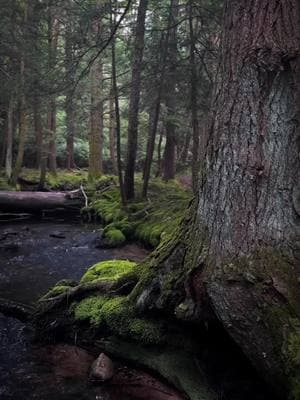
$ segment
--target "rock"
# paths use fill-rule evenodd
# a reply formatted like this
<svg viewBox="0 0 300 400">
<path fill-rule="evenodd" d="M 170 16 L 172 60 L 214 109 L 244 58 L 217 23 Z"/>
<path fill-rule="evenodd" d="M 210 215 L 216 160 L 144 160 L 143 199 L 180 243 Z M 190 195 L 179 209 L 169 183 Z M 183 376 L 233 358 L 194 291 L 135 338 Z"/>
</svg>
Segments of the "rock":
<svg viewBox="0 0 300 400">
<path fill-rule="evenodd" d="M 90 378 L 92 381 L 96 381 L 105 382 L 109 380 L 114 376 L 115 372 L 114 365 L 111 359 L 103 353 L 101 353 L 99 357 L 96 359 L 92 365 L 90 374 Z"/>
<path fill-rule="evenodd" d="M 53 238 L 63 239 L 67 238 L 66 237 L 63 233 L 55 231 L 56 232 L 51 233 L 49 236 Z"/>
</svg>

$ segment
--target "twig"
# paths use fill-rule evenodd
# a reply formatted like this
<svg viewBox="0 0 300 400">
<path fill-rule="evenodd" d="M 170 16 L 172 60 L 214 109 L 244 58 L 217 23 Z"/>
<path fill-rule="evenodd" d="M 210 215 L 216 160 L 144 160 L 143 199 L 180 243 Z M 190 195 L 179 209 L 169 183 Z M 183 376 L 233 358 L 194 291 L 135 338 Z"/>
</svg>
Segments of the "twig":
<svg viewBox="0 0 300 400">
<path fill-rule="evenodd" d="M 88 207 L 88 198 L 84 190 L 83 185 L 81 185 L 80 188 L 82 192 L 85 199 L 85 207 Z"/>
</svg>

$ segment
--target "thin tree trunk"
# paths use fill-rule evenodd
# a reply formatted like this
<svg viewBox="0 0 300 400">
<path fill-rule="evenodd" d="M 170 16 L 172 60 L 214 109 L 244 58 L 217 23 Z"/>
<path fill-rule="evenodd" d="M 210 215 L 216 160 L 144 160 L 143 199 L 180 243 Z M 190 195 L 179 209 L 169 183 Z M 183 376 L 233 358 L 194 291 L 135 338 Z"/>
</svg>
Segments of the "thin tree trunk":
<svg viewBox="0 0 300 400">
<path fill-rule="evenodd" d="M 66 96 L 66 117 L 67 139 L 67 144 L 66 148 L 67 158 L 67 166 L 66 164 L 68 170 L 75 168 L 74 148 L 75 126 L 75 110 L 72 95 L 68 96 Z"/>
<path fill-rule="evenodd" d="M 43 142 L 43 129 L 41 113 L 40 100 L 42 100 L 35 95 L 34 99 L 33 108 L 34 127 L 36 144 L 36 167 L 40 169 L 41 163 L 42 152 Z"/>
<path fill-rule="evenodd" d="M 67 169 L 71 169 L 75 168 L 74 149 L 74 143 L 76 124 L 75 120 L 76 118 L 76 112 L 74 98 L 74 92 L 73 88 L 74 80 L 74 73 L 75 75 L 74 66 L 75 62 L 74 58 L 72 40 L 71 22 L 67 21 L 66 25 L 65 42 L 66 68 L 68 87 L 66 93 L 65 112 L 66 110 L 66 128 L 67 132 L 66 147 L 66 154 L 67 158 L 66 163 Z"/>
<path fill-rule="evenodd" d="M 126 199 L 130 200 L 134 198 L 135 194 L 134 176 L 136 160 L 138 137 L 138 124 L 140 95 L 141 77 L 141 72 L 143 57 L 144 45 L 145 23 L 147 8 L 148 4 L 148 0 L 140 0 L 138 11 L 137 23 L 135 35 L 135 39 L 133 52 L 132 73 L 132 79 L 130 96 L 129 109 L 128 132 L 127 153 L 124 186 L 125 184 L 125 191 Z"/>
<path fill-rule="evenodd" d="M 102 175 L 102 151 L 103 141 L 102 137 L 103 133 L 103 112 L 102 89 L 102 83 L 103 79 L 102 70 L 102 65 L 97 59 L 91 68 L 90 78 L 91 80 L 91 114 L 90 112 L 91 123 L 89 139 L 89 178 L 92 180 Z"/>
<path fill-rule="evenodd" d="M 159 140 L 157 150 L 157 167 L 156 178 L 160 177 L 162 172 L 162 151 L 163 133 L 163 129 L 161 129 L 160 132 L 159 136 Z"/>
<path fill-rule="evenodd" d="M 112 88 L 114 96 L 115 114 L 116 140 L 117 138 L 117 168 L 119 181 L 121 200 L 124 206 L 126 202 L 126 197 L 125 193 L 122 168 L 121 149 L 121 123 L 119 101 L 119 94 L 117 79 L 116 62 L 115 41 L 115 37 L 113 37 L 111 46 L 112 56 Z M 113 26 L 115 22 L 115 18 L 113 15 L 113 10 L 115 13 L 116 7 L 115 8 L 116 3 L 112 0 L 111 1 L 111 21 L 110 19 L 111 27 L 111 33 L 113 30 Z"/>
<path fill-rule="evenodd" d="M 180 157 L 180 161 L 183 165 L 184 164 L 187 162 L 188 156 L 189 151 L 190 147 L 192 133 L 190 129 L 187 129 L 187 131 L 185 137 L 184 144 Z"/>
<path fill-rule="evenodd" d="M 196 47 L 196 40 L 194 32 L 193 19 L 193 0 L 189 0 L 189 20 L 190 42 L 190 89 L 191 109 L 192 119 L 193 141 L 193 148 L 192 155 L 193 153 L 192 164 L 192 178 L 193 190 L 196 195 L 198 185 L 199 173 L 198 158 L 199 160 L 199 132 L 198 109 L 198 93 L 197 88 L 198 82 L 196 60 L 195 61 Z"/>
<path fill-rule="evenodd" d="M 144 182 L 143 185 L 142 195 L 144 198 L 148 196 L 147 195 L 148 188 L 154 151 L 157 128 L 160 114 L 162 93 L 164 86 L 166 66 L 167 54 L 168 50 L 169 40 L 170 31 L 172 23 L 173 8 L 174 0 L 171 0 L 170 5 L 170 9 L 168 22 L 168 26 L 166 35 L 165 40 L 161 39 L 161 45 L 164 43 L 164 46 L 161 46 L 161 55 L 159 62 L 158 69 L 156 75 L 159 75 L 159 79 L 157 83 L 158 86 L 157 91 L 157 96 L 150 117 L 149 131 L 148 136 L 146 157 L 144 170 L 143 175 Z"/>
<path fill-rule="evenodd" d="M 169 47 L 168 56 L 169 68 L 166 79 L 167 80 L 166 87 L 166 106 L 167 110 L 166 125 L 166 143 L 164 152 L 163 173 L 163 179 L 167 181 L 175 178 L 176 165 L 176 125 L 175 121 L 176 113 L 176 96 L 177 50 L 177 26 L 176 22 L 178 15 L 178 0 L 174 0 L 172 4 L 172 28 L 170 32 Z"/>
<path fill-rule="evenodd" d="M 103 141 L 103 101 L 102 97 L 103 81 L 103 69 L 102 60 L 96 59 L 91 67 L 90 74 L 91 101 L 90 120 L 89 149 L 89 179 L 93 180 L 102 175 Z M 94 40 L 98 41 L 103 30 L 101 18 L 98 16 L 92 20 L 91 34 L 94 36 Z M 96 7 L 101 7 L 101 2 L 97 0 Z"/>
<path fill-rule="evenodd" d="M 48 105 L 47 118 L 47 124 L 48 132 L 50 136 L 49 145 L 49 170 L 52 174 L 56 174 L 57 164 L 56 134 L 56 97 L 53 93 L 49 97 Z M 54 16 L 55 12 L 52 5 L 49 3 L 48 16 L 48 54 L 49 72 L 52 73 L 55 66 L 58 41 L 59 29 L 59 22 L 55 15 Z"/>
<path fill-rule="evenodd" d="M 10 180 L 12 175 L 12 170 L 13 142 L 13 118 L 14 104 L 14 100 L 12 96 L 11 96 L 8 107 L 7 118 L 7 128 L 6 143 L 6 147 L 5 168 L 5 173 L 8 180 Z"/>
<path fill-rule="evenodd" d="M 21 92 L 20 96 L 19 115 L 19 128 L 18 145 L 18 149 L 17 156 L 14 169 L 13 169 L 11 181 L 13 185 L 16 185 L 18 177 L 21 171 L 23 163 L 25 144 L 27 138 L 28 130 L 28 121 L 27 108 L 25 94 L 25 76 L 24 78 L 25 70 L 25 65 L 23 57 L 20 63 L 20 87 Z"/>
<path fill-rule="evenodd" d="M 116 151 L 116 118 L 114 96 L 114 92 L 112 88 L 111 90 L 109 102 L 109 143 L 110 157 L 112 164 L 113 170 L 113 172 L 116 176 L 118 170 L 117 166 Z"/>
</svg>

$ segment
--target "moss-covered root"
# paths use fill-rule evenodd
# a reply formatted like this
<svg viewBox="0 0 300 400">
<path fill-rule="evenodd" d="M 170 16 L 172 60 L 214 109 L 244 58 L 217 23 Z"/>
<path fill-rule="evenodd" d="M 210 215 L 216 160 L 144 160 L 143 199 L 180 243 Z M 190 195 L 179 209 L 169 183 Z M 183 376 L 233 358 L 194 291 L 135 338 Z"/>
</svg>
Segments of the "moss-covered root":
<svg viewBox="0 0 300 400">
<path fill-rule="evenodd" d="M 109 261 L 104 261 L 96 264 L 87 270 L 87 271 L 83 276 L 80 283 L 85 283 L 99 281 L 116 281 L 123 278 L 130 277 L 135 277 L 138 272 L 138 264 L 134 262 L 126 260 L 107 260 Z"/>
<path fill-rule="evenodd" d="M 161 349 L 156 347 L 145 347 L 135 344 L 125 342 L 115 337 L 112 337 L 107 340 L 96 342 L 96 345 L 109 354 L 125 360 L 129 360 L 136 365 L 149 369 L 158 373 L 170 383 L 175 386 L 178 390 L 185 393 L 188 399 L 193 400 L 215 400 L 218 398 L 217 394 L 213 391 L 208 383 L 206 378 L 197 361 L 192 354 L 179 350 L 169 350 L 161 351 Z"/>
<path fill-rule="evenodd" d="M 118 335 L 120 337 L 129 338 L 134 341 L 146 344 L 158 344 L 164 341 L 164 330 L 162 324 L 149 319 L 141 318 L 137 317 L 133 307 L 126 296 L 123 296 L 111 298 L 103 296 L 94 296 L 92 297 L 86 298 L 74 305 L 74 312 L 75 320 L 88 322 L 90 326 L 101 330 L 102 334 L 106 333 Z"/>
<path fill-rule="evenodd" d="M 299 285 L 300 279 L 298 266 L 274 249 L 264 249 L 249 257 L 240 258 L 213 269 L 208 273 L 208 293 L 214 308 L 224 326 L 235 341 L 269 383 L 286 399 L 288 391 L 294 400 L 300 400 L 300 289 Z"/>
</svg>

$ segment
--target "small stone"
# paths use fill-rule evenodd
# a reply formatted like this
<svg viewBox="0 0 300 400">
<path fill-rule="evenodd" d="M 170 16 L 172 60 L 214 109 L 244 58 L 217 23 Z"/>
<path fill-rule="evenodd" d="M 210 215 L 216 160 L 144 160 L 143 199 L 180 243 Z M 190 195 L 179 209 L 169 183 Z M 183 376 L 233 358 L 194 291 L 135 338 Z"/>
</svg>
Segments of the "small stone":
<svg viewBox="0 0 300 400">
<path fill-rule="evenodd" d="M 92 365 L 90 375 L 90 379 L 93 381 L 105 382 L 109 380 L 114 376 L 115 372 L 114 365 L 111 359 L 103 353 L 101 353 L 99 357 L 96 359 Z"/>
</svg>

